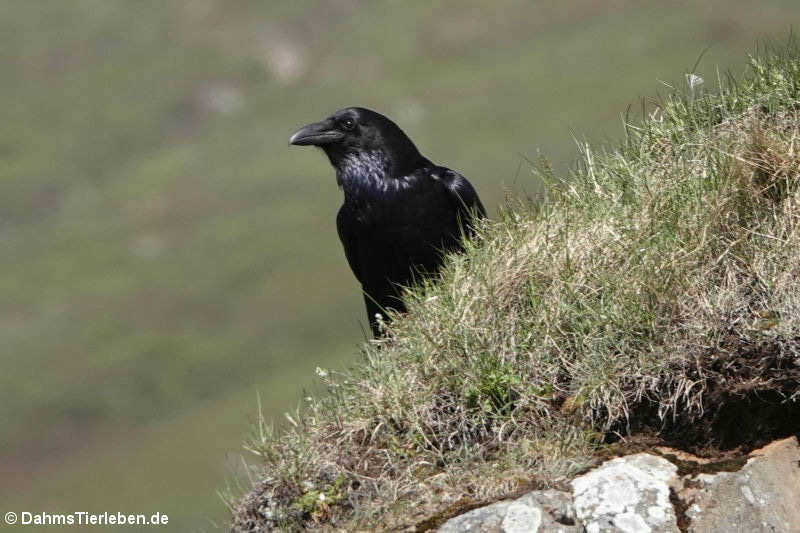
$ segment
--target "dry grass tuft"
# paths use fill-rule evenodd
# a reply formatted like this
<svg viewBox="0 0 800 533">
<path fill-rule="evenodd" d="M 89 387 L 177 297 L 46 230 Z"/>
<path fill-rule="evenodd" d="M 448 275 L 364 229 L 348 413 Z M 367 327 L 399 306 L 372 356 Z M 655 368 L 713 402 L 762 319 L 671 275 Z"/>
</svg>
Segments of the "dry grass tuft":
<svg viewBox="0 0 800 533">
<path fill-rule="evenodd" d="M 499 221 L 486 223 L 465 254 L 452 258 L 440 281 L 408 292 L 409 313 L 388 325 L 387 339 L 365 346 L 362 365 L 343 375 L 321 375 L 330 395 L 315 399 L 280 433 L 263 426 L 248 447 L 264 461 L 258 485 L 233 507 L 235 531 L 305 530 L 317 527 L 351 531 L 398 528 L 418 524 L 434 527 L 437 518 L 533 486 L 556 485 L 590 464 L 597 446 L 631 432 L 644 432 L 694 452 L 749 446 L 797 427 L 800 416 L 800 200 L 800 56 L 793 47 L 752 61 L 752 75 L 742 83 L 723 82 L 718 93 L 696 98 L 673 94 L 641 125 L 629 125 L 625 144 L 613 153 L 598 153 L 584 146 L 580 166 L 567 180 L 560 180 L 544 167 L 541 174 L 551 187 L 548 200 L 538 207 L 519 205 L 508 208 Z"/>
</svg>

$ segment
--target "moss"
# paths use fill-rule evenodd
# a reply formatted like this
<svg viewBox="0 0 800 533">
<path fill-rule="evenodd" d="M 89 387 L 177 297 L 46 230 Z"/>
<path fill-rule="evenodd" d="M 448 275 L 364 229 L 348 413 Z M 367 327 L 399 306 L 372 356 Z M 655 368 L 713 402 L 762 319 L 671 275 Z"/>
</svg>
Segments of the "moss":
<svg viewBox="0 0 800 533">
<path fill-rule="evenodd" d="M 700 474 L 715 474 L 721 472 L 735 472 L 740 470 L 746 463 L 748 459 L 748 455 L 742 455 L 706 462 L 702 462 L 680 459 L 676 455 L 667 453 L 658 453 L 677 467 L 678 476 L 694 476 Z"/>
<path fill-rule="evenodd" d="M 346 478 L 343 475 L 338 477 L 334 483 L 326 485 L 320 489 L 310 489 L 294 501 L 290 506 L 291 509 L 299 513 L 305 518 L 313 518 L 316 522 L 326 517 L 331 507 L 340 503 L 345 496 L 343 486 Z"/>
<path fill-rule="evenodd" d="M 478 502 L 465 498 L 428 518 L 416 524 L 414 527 L 417 532 L 423 532 L 435 530 L 451 518 L 465 513 L 477 508 L 484 506 L 488 502 Z"/>
</svg>

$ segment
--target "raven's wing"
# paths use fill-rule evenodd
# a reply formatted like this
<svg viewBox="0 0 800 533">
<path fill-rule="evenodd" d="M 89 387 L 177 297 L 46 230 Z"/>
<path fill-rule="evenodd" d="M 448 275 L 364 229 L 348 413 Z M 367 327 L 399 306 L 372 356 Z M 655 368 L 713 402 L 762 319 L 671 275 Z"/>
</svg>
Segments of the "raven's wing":
<svg viewBox="0 0 800 533">
<path fill-rule="evenodd" d="M 452 197 L 452 200 L 462 223 L 469 224 L 473 218 L 481 219 L 486 217 L 486 212 L 484 207 L 480 200 L 476 191 L 466 178 L 457 172 L 449 169 L 442 169 L 442 180 L 445 184 Z"/>
<path fill-rule="evenodd" d="M 358 263 L 358 243 L 352 222 L 352 214 L 347 208 L 347 206 L 342 206 L 338 212 L 336 221 L 338 235 L 343 246 L 346 258 L 351 269 L 358 281 L 363 283 L 362 277 Z"/>
</svg>

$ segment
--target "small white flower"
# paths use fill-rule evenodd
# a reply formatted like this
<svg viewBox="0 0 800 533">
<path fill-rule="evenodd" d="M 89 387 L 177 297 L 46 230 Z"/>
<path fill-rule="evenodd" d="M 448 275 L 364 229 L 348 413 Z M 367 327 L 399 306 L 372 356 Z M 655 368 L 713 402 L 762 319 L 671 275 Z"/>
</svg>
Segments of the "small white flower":
<svg viewBox="0 0 800 533">
<path fill-rule="evenodd" d="M 315 373 L 321 378 L 326 378 L 328 375 L 328 371 L 320 367 L 316 367 Z"/>
<path fill-rule="evenodd" d="M 689 87 L 692 92 L 702 89 L 704 85 L 704 80 L 701 76 L 691 73 L 686 75 L 686 80 Z"/>
</svg>

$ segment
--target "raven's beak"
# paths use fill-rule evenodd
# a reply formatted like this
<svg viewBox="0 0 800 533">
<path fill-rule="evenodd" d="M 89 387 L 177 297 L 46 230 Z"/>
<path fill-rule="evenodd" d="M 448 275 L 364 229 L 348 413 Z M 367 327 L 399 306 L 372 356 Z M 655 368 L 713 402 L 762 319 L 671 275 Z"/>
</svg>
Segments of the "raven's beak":
<svg viewBox="0 0 800 533">
<path fill-rule="evenodd" d="M 342 139 L 345 133 L 336 130 L 330 120 L 326 120 L 320 122 L 309 124 L 296 131 L 289 139 L 289 145 L 314 145 L 319 146 L 332 143 Z"/>
</svg>

